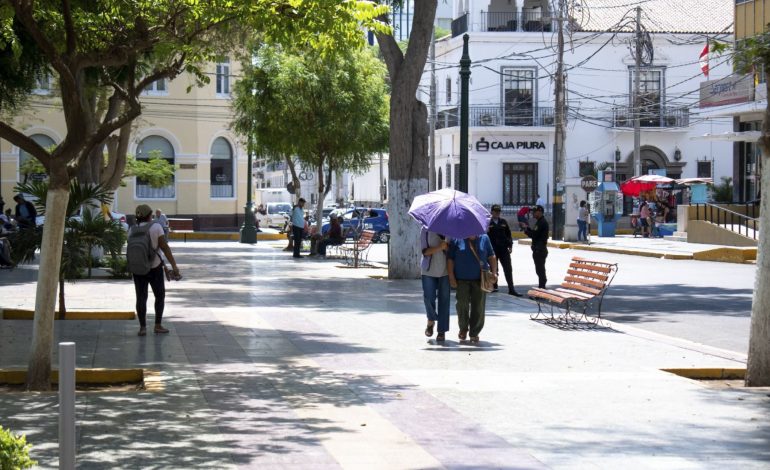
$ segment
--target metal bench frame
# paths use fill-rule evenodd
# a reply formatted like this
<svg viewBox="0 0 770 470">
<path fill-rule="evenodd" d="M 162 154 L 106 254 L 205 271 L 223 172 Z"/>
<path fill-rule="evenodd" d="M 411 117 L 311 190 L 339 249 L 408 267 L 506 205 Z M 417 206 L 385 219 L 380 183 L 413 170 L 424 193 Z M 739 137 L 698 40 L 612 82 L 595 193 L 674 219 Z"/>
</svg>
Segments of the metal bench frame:
<svg viewBox="0 0 770 470">
<path fill-rule="evenodd" d="M 604 297 L 618 270 L 618 263 L 610 263 L 577 257 L 573 257 L 561 286 L 555 289 L 534 288 L 528 291 L 528 296 L 538 304 L 538 312 L 529 316 L 531 320 L 540 321 L 564 329 L 570 329 L 593 328 L 597 326 L 607 326 L 603 322 L 601 316 L 601 308 Z M 596 314 L 590 317 L 589 312 L 595 306 Z M 546 305 L 550 309 L 543 309 Z M 555 316 L 555 309 L 559 312 Z"/>
<path fill-rule="evenodd" d="M 360 236 L 351 243 L 346 243 L 338 246 L 338 248 L 345 258 L 345 264 L 352 264 L 354 268 L 358 268 L 363 261 L 364 265 L 368 260 L 368 253 L 376 235 L 374 231 L 370 230 L 365 230 L 361 232 Z"/>
</svg>

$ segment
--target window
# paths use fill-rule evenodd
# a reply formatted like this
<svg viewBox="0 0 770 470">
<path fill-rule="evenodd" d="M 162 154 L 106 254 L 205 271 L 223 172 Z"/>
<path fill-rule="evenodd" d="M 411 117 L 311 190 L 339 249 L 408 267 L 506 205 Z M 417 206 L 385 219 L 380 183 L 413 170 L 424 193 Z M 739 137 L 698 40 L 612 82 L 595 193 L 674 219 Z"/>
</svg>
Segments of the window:
<svg viewBox="0 0 770 470">
<path fill-rule="evenodd" d="M 712 178 L 712 162 L 707 160 L 702 161 L 697 161 L 697 178 Z"/>
<path fill-rule="evenodd" d="M 45 180 L 48 176 L 44 173 L 22 173 L 25 163 L 36 158 L 21 149 L 19 151 L 19 175 L 22 183 L 26 183 L 28 180 L 39 181 Z M 56 146 L 55 141 L 49 136 L 42 134 L 34 134 L 30 136 L 32 140 L 43 148 L 48 150 Z"/>
<path fill-rule="evenodd" d="M 536 203 L 538 191 L 537 185 L 538 171 L 538 163 L 503 163 L 503 205 L 512 205 L 516 206 L 525 205 L 532 205 Z"/>
<path fill-rule="evenodd" d="M 220 62 L 216 64 L 216 94 L 223 97 L 229 97 L 230 93 L 230 64 L 228 58 L 223 58 Z"/>
<path fill-rule="evenodd" d="M 148 95 L 168 95 L 167 84 L 165 77 L 160 79 L 153 82 L 144 90 L 143 94 Z"/>
<path fill-rule="evenodd" d="M 213 143 L 211 149 L 210 183 L 211 187 L 210 196 L 213 198 L 229 198 L 233 197 L 233 153 L 232 148 L 228 141 L 222 137 L 218 137 Z"/>
<path fill-rule="evenodd" d="M 446 102 L 447 104 L 451 104 L 452 100 L 452 82 L 450 77 L 446 77 L 446 88 L 445 92 L 446 96 Z"/>
<path fill-rule="evenodd" d="M 641 127 L 661 127 L 661 111 L 663 100 L 664 80 L 664 74 L 662 69 L 641 69 L 639 76 L 639 85 L 640 91 L 639 102 Z M 633 107 L 633 99 L 635 74 L 633 69 L 631 69 L 630 80 L 630 92 L 631 106 Z"/>
<path fill-rule="evenodd" d="M 504 69 L 502 75 L 505 118 L 505 125 L 533 125 L 534 109 L 535 70 L 531 69 Z"/>
<path fill-rule="evenodd" d="M 442 189 L 443 178 L 442 175 L 442 171 L 441 167 L 438 168 L 437 185 L 437 189 Z"/>
<path fill-rule="evenodd" d="M 446 174 L 445 172 L 446 182 L 445 187 L 450 188 L 448 187 L 452 187 L 451 176 L 451 164 L 447 163 L 446 166 Z"/>
<path fill-rule="evenodd" d="M 455 186 L 454 184 L 454 189 L 459 189 L 459 184 L 458 186 L 460 171 L 460 167 L 459 163 L 454 165 L 454 180 Z"/>
<path fill-rule="evenodd" d="M 149 136 L 142 140 L 137 148 L 136 159 L 142 161 L 146 161 L 152 158 L 164 158 L 169 164 L 174 165 L 175 161 L 173 145 L 166 139 L 159 136 Z M 138 177 L 136 179 L 136 198 L 143 198 L 156 199 L 175 198 L 175 187 L 174 176 L 172 176 L 172 180 L 170 184 L 157 188 L 153 187 L 147 182 Z"/>
</svg>

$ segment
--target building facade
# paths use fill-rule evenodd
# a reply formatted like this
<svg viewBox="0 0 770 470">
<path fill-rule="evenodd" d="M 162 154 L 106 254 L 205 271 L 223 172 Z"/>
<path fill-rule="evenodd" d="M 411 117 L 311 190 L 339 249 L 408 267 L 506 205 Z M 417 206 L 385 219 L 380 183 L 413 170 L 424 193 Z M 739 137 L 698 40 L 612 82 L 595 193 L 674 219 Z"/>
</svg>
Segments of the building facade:
<svg viewBox="0 0 770 470">
<path fill-rule="evenodd" d="M 472 61 L 469 101 L 469 191 L 486 204 L 498 203 L 512 207 L 534 204 L 539 194 L 549 202 L 554 189 L 554 78 L 556 71 L 556 15 L 550 11 L 550 2 L 535 0 L 520 1 L 456 1 L 451 36 L 437 42 L 435 60 L 437 89 L 435 146 L 437 187 L 456 187 L 459 170 L 459 66 L 464 34 L 469 34 L 469 53 Z M 641 154 L 642 174 L 661 173 L 674 178 L 731 176 L 731 143 L 692 140 L 694 136 L 731 130 L 730 118 L 701 116 L 698 104 L 701 72 L 697 59 L 708 37 L 731 37 L 730 0 L 684 1 L 672 11 L 671 3 L 655 0 L 645 3 L 642 18 L 645 58 L 639 74 L 640 88 Z M 578 184 L 582 175 L 602 165 L 615 170 L 619 182 L 634 176 L 633 157 L 634 151 L 635 11 L 631 6 L 615 7 L 615 1 L 592 1 L 581 11 L 572 11 L 567 26 L 564 68 L 566 75 L 566 184 Z M 732 71 L 726 61 L 711 64 L 711 79 L 729 76 Z M 697 5 L 698 9 L 709 9 L 708 14 L 683 17 L 677 14 Z M 427 66 L 421 87 L 428 90 L 431 70 Z"/>
</svg>

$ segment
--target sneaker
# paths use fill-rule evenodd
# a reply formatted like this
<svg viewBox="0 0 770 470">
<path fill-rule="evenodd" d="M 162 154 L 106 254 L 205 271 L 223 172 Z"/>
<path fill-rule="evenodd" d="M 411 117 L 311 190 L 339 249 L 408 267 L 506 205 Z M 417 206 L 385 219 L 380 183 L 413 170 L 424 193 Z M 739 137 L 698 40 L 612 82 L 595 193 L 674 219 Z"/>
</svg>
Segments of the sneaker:
<svg viewBox="0 0 770 470">
<path fill-rule="evenodd" d="M 154 333 L 157 334 L 165 334 L 169 333 L 169 330 L 160 325 L 155 325 L 154 329 Z"/>
<path fill-rule="evenodd" d="M 517 297 L 521 297 L 524 295 L 522 294 L 521 294 L 512 289 L 510 290 L 509 290 L 508 294 Z"/>
</svg>

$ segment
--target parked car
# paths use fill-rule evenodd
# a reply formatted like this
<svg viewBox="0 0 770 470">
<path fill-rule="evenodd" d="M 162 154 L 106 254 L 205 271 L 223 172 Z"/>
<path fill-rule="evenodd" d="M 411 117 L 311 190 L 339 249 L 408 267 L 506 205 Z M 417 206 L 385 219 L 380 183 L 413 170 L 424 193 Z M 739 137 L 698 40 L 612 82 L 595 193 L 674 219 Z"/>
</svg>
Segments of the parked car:
<svg viewBox="0 0 770 470">
<path fill-rule="evenodd" d="M 289 214 L 292 208 L 292 204 L 287 202 L 279 203 L 270 203 L 264 204 L 264 213 L 257 211 L 256 216 L 260 226 L 282 229 L 285 225 L 289 218 Z"/>
<path fill-rule="evenodd" d="M 129 227 L 126 216 L 125 214 L 112 211 L 110 211 L 111 216 L 113 220 L 119 221 L 124 231 L 128 231 Z M 76 214 L 68 218 L 71 220 L 82 220 L 82 215 L 83 207 L 81 207 Z M 40 226 L 44 225 L 45 221 L 45 216 L 38 216 L 36 219 L 36 225 Z"/>
<path fill-rule="evenodd" d="M 390 238 L 389 224 L 387 211 L 383 209 L 375 209 L 360 207 L 347 210 L 342 214 L 342 227 L 343 233 L 346 233 L 348 238 L 352 238 L 363 230 L 371 230 L 375 232 L 374 242 L 384 243 L 388 243 Z M 326 233 L 329 228 L 329 222 L 326 220 L 322 226 L 322 233 Z"/>
</svg>

